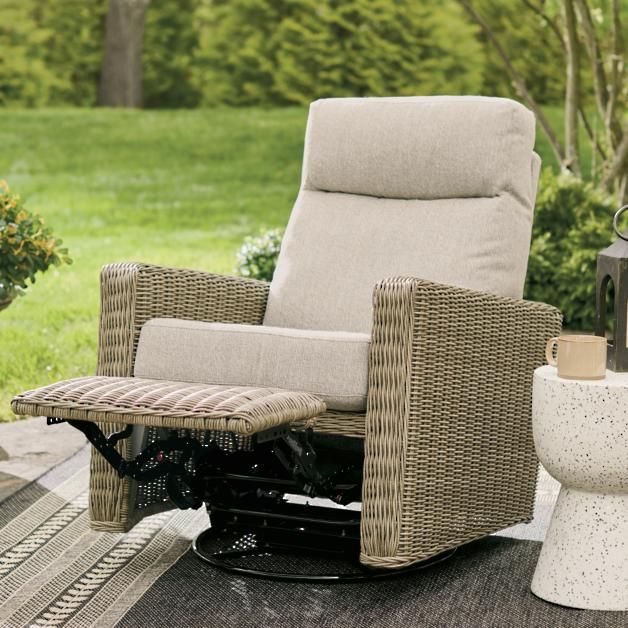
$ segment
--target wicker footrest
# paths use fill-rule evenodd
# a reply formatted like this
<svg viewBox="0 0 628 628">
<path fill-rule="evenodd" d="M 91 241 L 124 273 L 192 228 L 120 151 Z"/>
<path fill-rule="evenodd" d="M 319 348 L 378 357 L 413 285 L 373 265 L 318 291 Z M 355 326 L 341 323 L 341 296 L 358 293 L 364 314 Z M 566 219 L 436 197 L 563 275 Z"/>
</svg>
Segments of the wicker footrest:
<svg viewBox="0 0 628 628">
<path fill-rule="evenodd" d="M 101 422 L 136 424 L 157 427 L 228 431 L 248 435 L 298 420 L 313 418 L 326 410 L 325 403 L 311 394 L 278 389 L 251 387 L 235 387 L 135 378 L 96 376 L 66 380 L 17 395 L 12 401 L 12 408 L 16 414 Z"/>
</svg>

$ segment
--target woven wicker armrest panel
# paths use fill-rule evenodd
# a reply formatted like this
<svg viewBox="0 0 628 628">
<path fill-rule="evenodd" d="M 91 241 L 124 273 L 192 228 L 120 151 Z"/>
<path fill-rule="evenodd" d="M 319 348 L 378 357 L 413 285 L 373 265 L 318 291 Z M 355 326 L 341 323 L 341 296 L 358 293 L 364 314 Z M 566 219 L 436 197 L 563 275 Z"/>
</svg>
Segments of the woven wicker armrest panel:
<svg viewBox="0 0 628 628">
<path fill-rule="evenodd" d="M 266 306 L 269 284 L 260 281 L 193 270 L 169 268 L 137 263 L 121 263 L 104 266 L 101 273 L 101 307 L 98 360 L 98 375 L 127 376 L 132 375 L 136 349 L 142 325 L 151 318 L 176 318 L 212 322 L 252 324 L 261 324 Z"/>
<path fill-rule="evenodd" d="M 151 318 L 179 318 L 211 322 L 254 324 L 262 324 L 270 284 L 260 281 L 193 270 L 171 268 L 139 263 L 115 263 L 103 267 L 101 274 L 101 304 L 97 374 L 103 376 L 132 377 L 136 349 L 142 325 Z M 90 514 L 92 527 L 100 530 L 127 531 L 142 515 L 134 509 L 131 482 L 128 478 L 119 478 L 116 472 L 97 451 L 93 449 L 90 482 Z M 132 455 L 130 438 L 119 442 L 117 447 L 128 460 Z M 112 429 L 122 429 L 123 424 L 119 424 Z"/>
<path fill-rule="evenodd" d="M 369 386 L 366 425 L 362 525 L 362 561 L 370 566 L 402 567 L 532 517 L 537 466 L 532 435 L 531 408 L 533 370 L 544 363 L 545 342 L 561 330 L 561 312 L 548 305 L 493 295 L 411 278 L 393 278 L 378 283 L 374 293 L 374 321 L 369 362 Z"/>
<path fill-rule="evenodd" d="M 13 410 L 18 414 L 53 417 L 107 423 L 139 424 L 144 426 L 228 431 L 248 435 L 298 420 L 312 418 L 325 411 L 326 407 L 323 402 L 311 394 L 274 389 L 249 387 L 230 387 L 146 379 L 97 376 L 67 380 L 22 393 L 12 400 Z"/>
</svg>

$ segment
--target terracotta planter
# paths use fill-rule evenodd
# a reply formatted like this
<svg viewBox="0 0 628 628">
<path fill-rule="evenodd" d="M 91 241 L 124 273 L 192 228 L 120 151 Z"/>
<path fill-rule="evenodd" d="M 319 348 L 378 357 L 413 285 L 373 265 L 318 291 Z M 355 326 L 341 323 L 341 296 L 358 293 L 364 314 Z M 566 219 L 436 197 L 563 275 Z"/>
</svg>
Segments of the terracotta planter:
<svg viewBox="0 0 628 628">
<path fill-rule="evenodd" d="M 7 308 L 11 303 L 12 301 L 12 299 L 8 298 L 6 299 L 0 299 L 0 311 Z"/>
</svg>

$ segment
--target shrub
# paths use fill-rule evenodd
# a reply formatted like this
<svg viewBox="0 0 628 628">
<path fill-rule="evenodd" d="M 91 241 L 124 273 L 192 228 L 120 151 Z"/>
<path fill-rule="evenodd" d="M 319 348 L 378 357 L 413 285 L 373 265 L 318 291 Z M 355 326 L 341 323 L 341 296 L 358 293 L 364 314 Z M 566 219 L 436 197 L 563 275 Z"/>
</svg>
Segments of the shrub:
<svg viewBox="0 0 628 628">
<path fill-rule="evenodd" d="M 42 52 L 46 47 L 50 34 L 48 30 L 37 26 L 31 14 L 33 6 L 32 0 L 5 0 L 2 4 L 0 27 L 0 106 L 13 105 L 34 107 L 45 105 L 50 101 L 52 90 L 60 85 L 60 79 L 50 72 L 45 63 Z"/>
<path fill-rule="evenodd" d="M 57 82 L 51 91 L 48 105 L 68 104 L 76 106 L 93 106 L 96 102 L 96 97 L 102 62 L 105 17 L 108 3 L 100 1 L 68 0 L 61 2 L 42 2 L 30 0 L 20 0 L 35 4 L 32 13 L 37 29 L 47 31 L 47 39 L 39 52 L 45 64 L 48 74 L 57 78 Z"/>
<path fill-rule="evenodd" d="M 237 260 L 237 265 L 236 272 L 243 277 L 253 278 L 265 281 L 271 281 L 272 279 L 281 245 L 282 233 L 279 229 L 264 230 L 259 236 L 250 236 L 246 238 L 243 244 L 236 254 Z"/>
<path fill-rule="evenodd" d="M 86 2 L 82 0 L 68 0 L 61 2 L 41 2 L 37 0 L 2 0 L 0 12 L 0 105 L 36 107 L 54 104 L 66 104 L 89 106 L 94 105 L 101 64 L 104 29 L 104 17 L 107 7 L 106 2 Z"/>
<path fill-rule="evenodd" d="M 199 31 L 195 26 L 195 13 L 200 0 L 152 0 L 146 15 L 143 49 L 143 86 L 144 106 L 151 108 L 195 107 L 199 104 L 200 90 L 193 81 L 194 54 L 198 46 Z"/>
<path fill-rule="evenodd" d="M 17 296 L 24 294 L 28 281 L 34 284 L 36 273 L 45 271 L 53 264 L 71 263 L 67 249 L 61 247 L 62 241 L 54 236 L 41 217 L 27 210 L 18 195 L 11 194 L 6 182 L 0 182 L 0 306 L 5 306 Z"/>
<path fill-rule="evenodd" d="M 477 31 L 456 2 L 431 0 L 412 2 L 408 0 L 300 0 L 204 0 L 196 16 L 199 30 L 198 80 L 203 92 L 203 104 L 224 103 L 234 105 L 269 104 L 305 104 L 316 98 L 331 96 L 368 96 L 476 92 L 481 90 L 484 54 L 476 36 Z"/>
<path fill-rule="evenodd" d="M 505 45 L 510 55 L 513 66 L 526 78 L 527 86 L 537 102 L 560 105 L 564 103 L 565 78 L 565 64 L 555 62 L 563 56 L 561 41 L 549 32 L 549 25 L 521 2 L 486 0 L 474 0 L 474 7 L 486 20 L 499 40 Z M 486 41 L 486 37 L 483 32 L 480 36 L 486 56 L 483 68 L 482 94 L 513 98 L 513 86 L 504 70 L 503 61 L 493 46 Z M 561 3 L 550 2 L 541 2 L 548 16 L 561 18 Z M 584 81 L 590 84 L 589 70 L 586 64 L 581 69 Z M 602 7 L 596 17 L 602 18 Z"/>
<path fill-rule="evenodd" d="M 536 205 L 532 244 L 527 275 L 526 297 L 536 301 L 543 301 L 556 306 L 564 313 L 566 327 L 586 331 L 594 330 L 595 325 L 595 285 L 597 253 L 613 241 L 612 218 L 616 208 L 611 198 L 598 191 L 589 183 L 585 183 L 567 174 L 556 175 L 549 169 L 545 169 L 542 175 Z"/>
</svg>

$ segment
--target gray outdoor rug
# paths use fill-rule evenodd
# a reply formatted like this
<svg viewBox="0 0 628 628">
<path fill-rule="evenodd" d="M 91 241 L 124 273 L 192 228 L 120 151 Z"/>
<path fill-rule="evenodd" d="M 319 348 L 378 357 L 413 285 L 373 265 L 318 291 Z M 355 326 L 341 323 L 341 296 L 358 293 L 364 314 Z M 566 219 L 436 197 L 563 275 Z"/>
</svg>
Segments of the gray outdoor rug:
<svg viewBox="0 0 628 628">
<path fill-rule="evenodd" d="M 448 561 L 425 571 L 391 580 L 341 585 L 290 584 L 232 576 L 205 565 L 187 551 L 191 538 L 208 524 L 205 512 L 175 511 L 150 517 L 127 534 L 102 534 L 90 531 L 87 524 L 87 495 L 88 452 L 87 448 L 0 505 L 0 627 L 17 628 L 28 626 L 94 626 L 194 628 L 201 627 L 375 627 L 582 627 L 599 628 L 628 626 L 628 613 L 603 613 L 562 608 L 536 599 L 528 589 L 541 545 L 536 541 L 493 536 L 462 548 Z M 523 527 L 519 526 L 510 533 L 522 537 Z"/>
<path fill-rule="evenodd" d="M 0 628 L 21 628 L 27 626 L 112 627 L 156 580 L 186 552 L 193 537 L 207 525 L 207 515 L 201 511 L 173 511 L 156 515 L 145 520 L 127 534 L 101 534 L 88 529 L 87 494 L 90 450 L 86 447 L 77 454 L 7 500 L 0 504 Z"/>
</svg>

